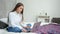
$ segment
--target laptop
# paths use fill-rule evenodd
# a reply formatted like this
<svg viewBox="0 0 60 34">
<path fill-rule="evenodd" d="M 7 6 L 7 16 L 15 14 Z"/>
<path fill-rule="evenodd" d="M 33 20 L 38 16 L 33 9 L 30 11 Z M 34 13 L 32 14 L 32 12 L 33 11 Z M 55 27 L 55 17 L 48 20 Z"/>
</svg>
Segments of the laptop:
<svg viewBox="0 0 60 34">
<path fill-rule="evenodd" d="M 32 30 L 32 32 L 34 32 L 38 31 L 39 25 L 40 27 L 41 22 L 36 22 L 38 23 L 34 23 Z"/>
</svg>

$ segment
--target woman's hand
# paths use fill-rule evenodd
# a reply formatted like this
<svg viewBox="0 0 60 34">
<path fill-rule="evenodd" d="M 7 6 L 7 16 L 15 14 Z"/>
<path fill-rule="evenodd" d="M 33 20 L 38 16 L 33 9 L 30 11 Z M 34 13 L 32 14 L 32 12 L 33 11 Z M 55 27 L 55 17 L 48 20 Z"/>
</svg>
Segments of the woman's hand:
<svg viewBox="0 0 60 34">
<path fill-rule="evenodd" d="M 25 27 L 25 24 L 23 20 L 20 24 L 20 26 Z"/>
</svg>

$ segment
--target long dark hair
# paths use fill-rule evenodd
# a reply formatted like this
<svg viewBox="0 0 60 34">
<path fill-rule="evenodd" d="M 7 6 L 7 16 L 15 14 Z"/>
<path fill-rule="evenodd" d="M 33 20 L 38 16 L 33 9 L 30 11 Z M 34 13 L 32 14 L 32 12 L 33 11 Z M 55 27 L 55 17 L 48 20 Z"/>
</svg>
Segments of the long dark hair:
<svg viewBox="0 0 60 34">
<path fill-rule="evenodd" d="M 23 6 L 25 6 L 21 3 L 17 3 L 15 7 L 12 11 L 12 12 L 16 11 L 18 7 Z M 23 14 L 23 10 L 22 8 L 21 14 Z"/>
</svg>

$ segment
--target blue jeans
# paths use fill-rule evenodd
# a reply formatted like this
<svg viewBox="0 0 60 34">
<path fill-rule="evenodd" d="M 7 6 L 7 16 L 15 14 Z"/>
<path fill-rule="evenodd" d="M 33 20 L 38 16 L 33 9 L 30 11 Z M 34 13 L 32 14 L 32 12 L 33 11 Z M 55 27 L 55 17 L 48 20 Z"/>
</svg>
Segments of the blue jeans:
<svg viewBox="0 0 60 34">
<path fill-rule="evenodd" d="M 17 27 L 8 27 L 7 30 L 9 32 L 22 32 L 22 29 L 21 29 Z"/>
</svg>

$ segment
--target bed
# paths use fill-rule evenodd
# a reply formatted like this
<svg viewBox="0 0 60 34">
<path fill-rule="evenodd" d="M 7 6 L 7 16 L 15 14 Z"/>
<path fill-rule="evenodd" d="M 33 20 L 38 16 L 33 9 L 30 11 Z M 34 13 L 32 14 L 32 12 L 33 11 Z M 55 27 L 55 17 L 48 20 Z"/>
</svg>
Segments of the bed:
<svg viewBox="0 0 60 34">
<path fill-rule="evenodd" d="M 6 29 L 0 29 L 0 34 L 37 34 L 35 33 L 31 33 L 33 32 L 28 33 L 22 32 L 23 33 L 19 33 L 9 32 L 8 33 Z M 0 21 L 2 21 L 7 24 L 7 18 L 1 18 Z M 34 23 L 35 22 L 23 22 L 26 24 L 31 23 L 29 24 L 33 24 L 32 25 L 31 29 L 33 27 Z"/>
<path fill-rule="evenodd" d="M 34 22 L 24 22 L 25 24 L 27 24 L 29 23 L 32 24 L 32 27 L 31 28 L 33 28 L 32 30 L 32 32 L 26 33 L 25 32 L 21 32 L 21 33 L 7 32 L 6 29 L 0 29 L 0 34 L 52 34 L 53 33 L 53 34 L 60 34 L 60 24 L 50 24 L 50 23 L 42 23 L 42 26 L 41 26 L 41 23 L 40 26 L 38 25 L 39 27 L 33 28 L 33 27 L 35 23 Z M 7 24 L 7 18 L 2 18 L 2 19 L 0 19 L 1 21 L 5 22 Z M 53 22 L 55 22 L 56 19 L 55 18 L 52 19 Z M 60 20 L 58 17 L 56 22 L 58 22 L 58 21 L 60 22 L 59 20 Z M 33 30 L 36 30 L 33 32 Z M 49 24 L 48 26 L 47 24 Z M 37 23 L 38 24 L 38 23 Z M 45 25 L 44 25 L 45 24 Z"/>
<path fill-rule="evenodd" d="M 36 29 L 38 30 L 33 30 L 33 32 L 36 32 L 40 34 L 60 34 L 60 18 L 54 18 L 51 20 L 52 22 L 46 25 L 40 26 Z"/>
</svg>

